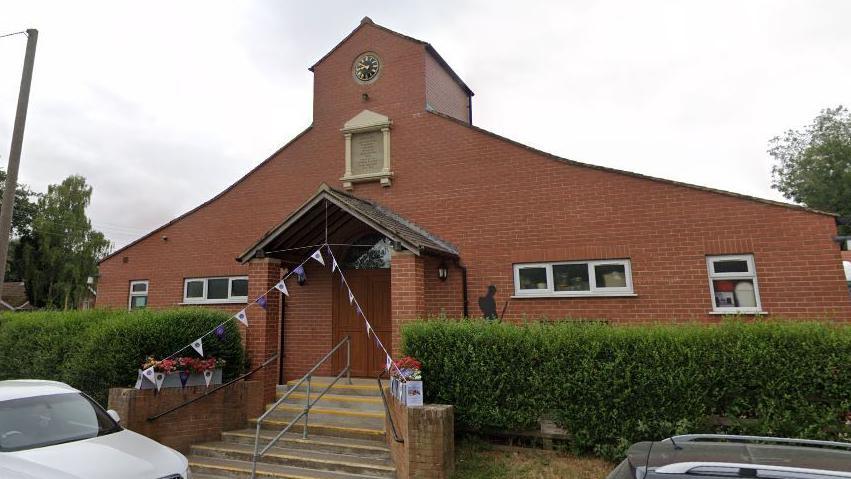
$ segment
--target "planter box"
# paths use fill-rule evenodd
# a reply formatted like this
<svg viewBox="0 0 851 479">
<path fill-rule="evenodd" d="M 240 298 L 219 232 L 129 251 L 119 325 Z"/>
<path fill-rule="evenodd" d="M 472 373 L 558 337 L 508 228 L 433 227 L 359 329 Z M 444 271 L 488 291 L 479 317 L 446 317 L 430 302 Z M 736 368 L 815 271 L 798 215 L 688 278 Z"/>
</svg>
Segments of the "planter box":
<svg viewBox="0 0 851 479">
<path fill-rule="evenodd" d="M 161 388 L 179 388 L 184 387 L 181 383 L 179 373 L 176 372 L 166 375 Z M 135 386 L 136 389 L 156 389 L 156 384 L 148 380 L 142 376 L 142 370 L 138 370 L 137 379 Z M 198 374 L 192 373 L 189 377 L 186 383 L 185 387 L 194 386 L 206 386 L 204 374 Z M 219 368 L 212 370 L 213 374 L 210 384 L 210 386 L 222 384 L 222 370 Z"/>
<path fill-rule="evenodd" d="M 391 381 L 391 394 L 402 404 L 409 407 L 423 406 L 423 396 L 424 394 L 422 381 L 411 381 L 403 382 L 392 376 Z"/>
</svg>

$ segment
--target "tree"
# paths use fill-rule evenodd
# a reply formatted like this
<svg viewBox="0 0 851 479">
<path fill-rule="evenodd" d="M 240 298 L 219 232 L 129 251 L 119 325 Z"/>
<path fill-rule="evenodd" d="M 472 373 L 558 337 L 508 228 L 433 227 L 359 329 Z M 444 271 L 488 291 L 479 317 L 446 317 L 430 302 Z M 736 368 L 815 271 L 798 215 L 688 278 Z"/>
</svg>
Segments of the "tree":
<svg viewBox="0 0 851 479">
<path fill-rule="evenodd" d="M 23 238 L 30 237 L 32 233 L 32 225 L 38 208 L 37 201 L 41 195 L 32 191 L 27 185 L 18 184 L 16 191 L 12 222 L 12 237 L 5 279 L 11 281 L 23 281 L 23 265 L 19 250 Z M 2 197 L 5 186 L 6 174 L 5 170 L 0 169 L 0 199 Z"/>
<path fill-rule="evenodd" d="M 787 198 L 812 208 L 838 213 L 842 216 L 851 216 L 851 115 L 845 107 L 839 105 L 836 109 L 824 109 L 805 130 L 789 130 L 781 137 L 776 137 L 771 140 L 768 152 L 777 162 L 772 169 L 772 187 L 778 190 Z M 847 226 L 842 228 L 844 234 L 851 233 Z"/>
<path fill-rule="evenodd" d="M 24 276 L 31 302 L 38 307 L 50 307 L 66 309 L 75 307 L 87 295 L 87 278 L 96 274 L 98 260 L 110 251 L 110 243 L 101 232 L 93 230 L 85 211 L 91 200 L 92 188 L 86 184 L 85 178 L 74 175 L 65 179 L 61 184 L 49 186 L 46 194 L 39 198 L 31 234 L 22 237 L 15 254 L 20 256 L 23 264 Z"/>
</svg>

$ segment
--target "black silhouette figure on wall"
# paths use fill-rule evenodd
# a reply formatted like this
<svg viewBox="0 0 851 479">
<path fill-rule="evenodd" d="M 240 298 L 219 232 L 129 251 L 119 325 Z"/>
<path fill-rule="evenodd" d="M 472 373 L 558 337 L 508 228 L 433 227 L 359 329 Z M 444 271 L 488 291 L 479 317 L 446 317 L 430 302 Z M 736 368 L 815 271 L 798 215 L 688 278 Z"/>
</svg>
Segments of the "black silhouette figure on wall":
<svg viewBox="0 0 851 479">
<path fill-rule="evenodd" d="M 484 317 L 484 319 L 493 321 L 499 319 L 496 307 L 495 295 L 497 290 L 494 285 L 490 285 L 485 296 L 479 297 L 478 302 L 480 308 Z"/>
</svg>

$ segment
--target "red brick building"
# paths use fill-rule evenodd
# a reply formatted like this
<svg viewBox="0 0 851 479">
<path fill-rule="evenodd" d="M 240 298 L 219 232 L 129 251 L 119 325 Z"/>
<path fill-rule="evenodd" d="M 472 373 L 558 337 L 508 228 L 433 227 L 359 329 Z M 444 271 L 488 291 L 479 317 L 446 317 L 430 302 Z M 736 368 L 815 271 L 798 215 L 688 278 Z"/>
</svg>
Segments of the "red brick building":
<svg viewBox="0 0 851 479">
<path fill-rule="evenodd" d="M 366 312 L 387 344 L 399 350 L 399 324 L 425 315 L 481 316 L 480 302 L 510 321 L 543 317 L 601 319 L 617 322 L 714 320 L 731 313 L 785 318 L 849 320 L 851 313 L 833 215 L 805 208 L 567 160 L 523 145 L 473 126 L 472 92 L 429 44 L 365 21 L 310 69 L 314 72 L 314 109 L 312 125 L 241 179 L 209 201 L 106 258 L 101 264 L 97 306 L 173 307 L 184 304 L 206 304 L 236 312 L 272 286 L 287 268 L 297 264 L 328 238 Z M 283 349 L 282 371 L 288 378 L 301 374 L 346 334 L 353 336 L 355 373 L 361 376 L 380 368 L 383 358 L 372 348 L 330 269 L 309 261 L 303 286 L 289 282 L 290 296 L 270 295 L 268 308 L 249 309 L 248 347 L 254 363 Z M 491 284 L 497 289 L 491 299 L 483 298 Z"/>
</svg>

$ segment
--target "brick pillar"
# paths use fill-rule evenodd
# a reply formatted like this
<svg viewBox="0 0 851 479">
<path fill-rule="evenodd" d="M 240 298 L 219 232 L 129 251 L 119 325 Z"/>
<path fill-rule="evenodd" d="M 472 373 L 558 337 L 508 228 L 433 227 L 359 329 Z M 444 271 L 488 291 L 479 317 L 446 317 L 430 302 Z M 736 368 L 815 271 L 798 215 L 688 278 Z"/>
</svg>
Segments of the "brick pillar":
<svg viewBox="0 0 851 479">
<path fill-rule="evenodd" d="M 278 352 L 280 323 L 280 293 L 275 291 L 267 294 L 267 305 L 265 309 L 257 305 L 251 306 L 247 312 L 249 326 L 246 332 L 246 340 L 248 359 L 251 368 L 256 367 Z M 253 299 L 258 297 L 274 286 L 281 278 L 280 260 L 271 258 L 251 259 L 249 266 L 249 298 Z M 276 387 L 278 382 L 278 361 L 275 361 L 253 376 L 253 379 L 263 383 L 263 395 L 264 403 L 269 403 L 274 401 Z"/>
<path fill-rule="evenodd" d="M 405 323 L 425 316 L 426 312 L 425 301 L 425 262 L 423 258 L 409 251 L 393 251 L 391 263 L 391 306 L 392 328 L 392 352 L 393 356 L 399 356 L 401 351 L 401 326 Z"/>
</svg>

